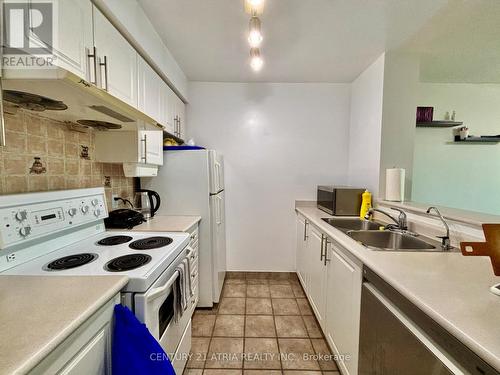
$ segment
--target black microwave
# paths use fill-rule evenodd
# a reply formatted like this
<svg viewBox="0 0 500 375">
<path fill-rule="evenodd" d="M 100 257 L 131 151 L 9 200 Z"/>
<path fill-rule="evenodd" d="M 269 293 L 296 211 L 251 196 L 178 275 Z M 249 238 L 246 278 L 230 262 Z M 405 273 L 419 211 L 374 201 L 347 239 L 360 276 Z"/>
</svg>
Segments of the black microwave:
<svg viewBox="0 0 500 375">
<path fill-rule="evenodd" d="M 317 207 L 321 210 L 335 216 L 359 216 L 361 207 L 362 195 L 366 189 L 341 186 L 318 186 L 317 191 Z"/>
</svg>

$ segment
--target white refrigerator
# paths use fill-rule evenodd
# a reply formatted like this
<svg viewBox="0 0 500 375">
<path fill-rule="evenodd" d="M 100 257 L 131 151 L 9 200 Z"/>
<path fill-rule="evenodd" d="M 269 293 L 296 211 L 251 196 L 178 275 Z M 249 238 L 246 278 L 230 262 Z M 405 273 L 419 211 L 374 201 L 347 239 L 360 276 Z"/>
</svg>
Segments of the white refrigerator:
<svg viewBox="0 0 500 375">
<path fill-rule="evenodd" d="M 192 215 L 201 216 L 199 239 L 199 307 L 210 307 L 219 300 L 225 276 L 226 268 L 225 208 L 224 189 L 224 166 L 222 156 L 211 150 L 184 150 L 180 151 L 165 151 L 164 156 L 164 164 L 159 169 L 157 177 L 141 178 L 141 188 L 157 191 L 161 198 L 161 206 L 155 215 Z"/>
</svg>

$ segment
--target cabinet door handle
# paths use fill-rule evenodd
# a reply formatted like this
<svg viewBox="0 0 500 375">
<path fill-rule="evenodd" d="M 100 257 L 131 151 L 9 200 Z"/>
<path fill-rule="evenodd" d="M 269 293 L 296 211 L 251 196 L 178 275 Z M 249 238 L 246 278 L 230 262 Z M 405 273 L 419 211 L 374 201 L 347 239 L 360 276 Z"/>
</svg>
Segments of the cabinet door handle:
<svg viewBox="0 0 500 375">
<path fill-rule="evenodd" d="M 327 239 L 329 238 L 325 237 L 325 241 L 324 250 L 325 248 L 324 255 L 324 266 L 326 266 L 328 261 L 329 263 L 331 260 L 332 259 L 327 259 L 328 248 L 328 244 L 332 243 Z"/>
<path fill-rule="evenodd" d="M 88 78 L 90 83 L 97 86 L 97 54 L 96 47 L 92 47 L 92 51 L 88 48 L 86 48 L 87 55 L 88 69 Z M 91 69 L 90 64 L 91 66 L 90 62 L 91 58 L 93 61 L 93 69 Z M 93 78 L 92 80 L 91 70 L 93 70 Z"/>
<path fill-rule="evenodd" d="M 108 69 L 107 56 L 104 56 L 103 58 L 104 62 L 99 61 L 99 64 L 100 68 L 104 67 L 104 88 L 107 92 L 108 90 Z"/>
<path fill-rule="evenodd" d="M 308 238 L 307 232 L 307 228 L 308 224 L 309 224 L 307 220 L 305 220 L 304 223 L 304 240 L 305 242 Z"/>
<path fill-rule="evenodd" d="M 324 245 L 325 237 L 323 233 L 321 236 L 321 254 L 320 261 L 323 261 L 323 253 Z"/>
<path fill-rule="evenodd" d="M 144 148 L 143 146 L 144 152 L 144 156 L 141 157 L 141 161 L 142 159 L 144 163 L 147 163 L 147 134 L 144 134 L 144 138 L 141 140 L 144 144 Z"/>
</svg>

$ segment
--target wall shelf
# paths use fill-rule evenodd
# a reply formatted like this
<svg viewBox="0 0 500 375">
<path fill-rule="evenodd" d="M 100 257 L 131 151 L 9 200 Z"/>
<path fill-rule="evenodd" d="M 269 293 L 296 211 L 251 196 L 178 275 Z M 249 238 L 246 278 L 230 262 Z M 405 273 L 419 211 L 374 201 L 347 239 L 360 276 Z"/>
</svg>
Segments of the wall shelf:
<svg viewBox="0 0 500 375">
<path fill-rule="evenodd" d="M 446 128 L 455 127 L 463 125 L 463 122 L 449 121 L 432 121 L 428 122 L 417 122 L 416 125 L 417 127 L 436 128 Z"/>
<path fill-rule="evenodd" d="M 449 144 L 459 144 L 457 143 L 463 144 L 472 143 L 481 144 L 479 143 L 488 144 L 495 144 L 500 143 L 500 137 L 470 137 L 465 140 L 463 140 L 447 142 Z"/>
</svg>

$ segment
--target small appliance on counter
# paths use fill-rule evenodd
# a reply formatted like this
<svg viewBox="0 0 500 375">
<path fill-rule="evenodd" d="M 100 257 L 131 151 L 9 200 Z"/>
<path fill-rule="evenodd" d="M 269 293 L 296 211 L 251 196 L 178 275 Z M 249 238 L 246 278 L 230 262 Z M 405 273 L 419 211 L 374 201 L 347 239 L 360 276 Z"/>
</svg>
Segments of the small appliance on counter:
<svg viewBox="0 0 500 375">
<path fill-rule="evenodd" d="M 145 220 L 148 220 L 153 217 L 160 207 L 161 201 L 160 197 L 158 193 L 151 190 L 141 189 L 136 192 L 135 201 L 135 208 L 143 215 Z"/>
<path fill-rule="evenodd" d="M 110 212 L 108 217 L 104 219 L 105 227 L 108 229 L 131 229 L 136 226 L 141 224 L 146 221 L 143 214 L 135 210 L 129 209 L 118 209 Z"/>
<path fill-rule="evenodd" d="M 345 186 L 318 186 L 317 191 L 317 207 L 321 210 L 335 216 L 359 216 L 361 207 L 362 195 L 366 189 L 364 188 L 357 188 Z"/>
</svg>

